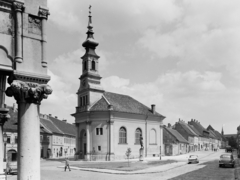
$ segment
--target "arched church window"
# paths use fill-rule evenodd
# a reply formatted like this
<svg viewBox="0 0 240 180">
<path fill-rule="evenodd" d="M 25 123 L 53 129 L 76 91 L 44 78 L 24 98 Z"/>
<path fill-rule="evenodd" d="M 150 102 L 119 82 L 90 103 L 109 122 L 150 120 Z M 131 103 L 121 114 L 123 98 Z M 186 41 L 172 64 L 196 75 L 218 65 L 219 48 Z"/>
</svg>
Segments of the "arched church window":
<svg viewBox="0 0 240 180">
<path fill-rule="evenodd" d="M 119 131 L 119 144 L 126 144 L 127 142 L 127 132 L 125 128 L 123 127 L 121 127 Z"/>
<path fill-rule="evenodd" d="M 92 61 L 92 70 L 96 70 L 95 63 L 95 61 Z"/>
<path fill-rule="evenodd" d="M 142 133 L 141 129 L 139 128 L 137 128 L 135 132 L 135 144 L 140 144 L 140 136 Z"/>
<path fill-rule="evenodd" d="M 84 61 L 84 70 L 87 70 L 87 61 Z"/>
<path fill-rule="evenodd" d="M 151 129 L 150 132 L 150 144 L 156 144 L 157 140 L 156 142 L 156 130 L 155 129 Z"/>
</svg>

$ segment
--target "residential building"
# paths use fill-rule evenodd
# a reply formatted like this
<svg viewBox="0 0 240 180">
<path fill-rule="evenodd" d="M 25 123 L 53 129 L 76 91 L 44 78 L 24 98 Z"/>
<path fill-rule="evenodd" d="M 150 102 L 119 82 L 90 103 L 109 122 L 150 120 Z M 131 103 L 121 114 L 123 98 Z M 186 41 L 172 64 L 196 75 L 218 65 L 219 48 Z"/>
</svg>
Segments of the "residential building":
<svg viewBox="0 0 240 180">
<path fill-rule="evenodd" d="M 187 123 L 193 126 L 194 126 L 195 129 L 202 134 L 202 140 L 203 148 L 204 150 L 208 150 L 210 149 L 210 145 L 212 149 L 212 144 L 213 140 L 209 140 L 213 138 L 212 135 L 210 138 L 210 134 L 209 131 L 206 130 L 200 123 L 200 122 L 194 119 L 190 119 L 192 120 Z"/>
<path fill-rule="evenodd" d="M 40 114 L 40 134 L 39 136 L 41 145 L 40 156 L 42 158 L 57 158 L 74 157 L 76 145 L 76 129 L 75 125 L 67 123 L 66 120 L 61 121 L 55 117 L 55 118 L 50 115 L 46 115 Z M 4 132 L 8 135 L 6 146 L 6 156 L 8 161 L 17 161 L 18 143 L 18 121 L 17 117 L 18 111 L 14 103 L 13 107 L 9 107 L 9 113 L 11 118 L 4 125 Z"/>
<path fill-rule="evenodd" d="M 188 148 L 189 153 L 191 151 L 197 151 L 198 147 L 198 136 L 189 126 L 189 125 L 182 120 L 179 119 L 179 121 L 175 123 L 174 128 L 176 130 L 187 140 L 189 144 L 189 150 Z"/>
<path fill-rule="evenodd" d="M 188 142 L 179 132 L 172 128 L 170 124 L 168 124 L 168 127 L 164 126 L 163 131 L 163 139 L 165 154 L 166 156 L 177 155 L 188 153 L 188 149 L 189 144 Z"/>
</svg>

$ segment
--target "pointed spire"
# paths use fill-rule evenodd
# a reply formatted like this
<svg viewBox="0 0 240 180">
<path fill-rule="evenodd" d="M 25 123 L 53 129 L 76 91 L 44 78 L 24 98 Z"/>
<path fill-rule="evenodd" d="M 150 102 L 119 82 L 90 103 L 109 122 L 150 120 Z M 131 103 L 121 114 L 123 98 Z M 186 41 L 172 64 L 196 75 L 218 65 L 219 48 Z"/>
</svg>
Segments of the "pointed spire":
<svg viewBox="0 0 240 180">
<path fill-rule="evenodd" d="M 224 135 L 223 127 L 222 125 L 222 130 L 221 134 Z"/>
<path fill-rule="evenodd" d="M 89 9 L 89 14 L 88 18 L 89 16 L 88 23 L 88 27 L 87 25 L 88 30 L 86 34 L 87 34 L 87 38 L 85 42 L 81 45 L 83 45 L 83 47 L 87 48 L 91 47 L 91 48 L 95 49 L 96 46 L 98 46 L 98 42 L 95 40 L 94 39 L 93 35 L 94 33 L 92 29 L 93 29 L 92 21 L 91 8 L 92 7 L 90 4 Z"/>
</svg>

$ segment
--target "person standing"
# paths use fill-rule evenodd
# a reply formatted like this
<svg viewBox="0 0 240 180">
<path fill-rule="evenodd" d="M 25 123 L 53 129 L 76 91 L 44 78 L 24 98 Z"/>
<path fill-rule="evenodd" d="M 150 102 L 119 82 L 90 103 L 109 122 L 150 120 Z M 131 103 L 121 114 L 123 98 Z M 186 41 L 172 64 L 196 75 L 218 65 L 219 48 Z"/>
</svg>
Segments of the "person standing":
<svg viewBox="0 0 240 180">
<path fill-rule="evenodd" d="M 65 160 L 65 172 L 68 167 L 69 171 L 71 171 L 69 163 L 69 159 L 67 157 Z"/>
</svg>

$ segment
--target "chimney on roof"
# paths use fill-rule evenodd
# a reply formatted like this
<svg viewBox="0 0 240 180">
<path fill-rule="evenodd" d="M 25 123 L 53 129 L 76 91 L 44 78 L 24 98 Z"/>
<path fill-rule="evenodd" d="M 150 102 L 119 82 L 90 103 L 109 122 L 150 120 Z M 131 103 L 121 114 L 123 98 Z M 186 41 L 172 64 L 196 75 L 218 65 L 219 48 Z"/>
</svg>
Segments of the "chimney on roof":
<svg viewBox="0 0 240 180">
<path fill-rule="evenodd" d="M 49 117 L 52 117 L 52 114 L 49 114 Z"/>
<path fill-rule="evenodd" d="M 63 119 L 62 121 L 66 123 L 67 123 L 67 120 Z"/>
<path fill-rule="evenodd" d="M 155 114 L 155 104 L 152 104 L 151 107 L 152 113 Z"/>
<path fill-rule="evenodd" d="M 168 128 L 171 128 L 171 124 L 169 122 L 168 124 Z"/>
<path fill-rule="evenodd" d="M 179 117 L 179 123 L 181 121 Z"/>
</svg>

